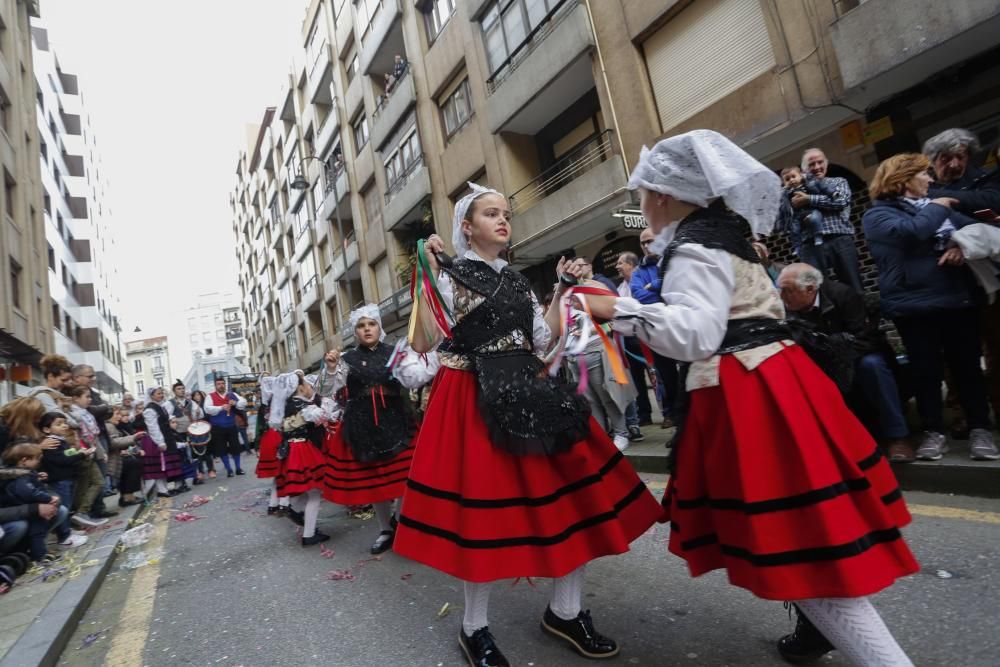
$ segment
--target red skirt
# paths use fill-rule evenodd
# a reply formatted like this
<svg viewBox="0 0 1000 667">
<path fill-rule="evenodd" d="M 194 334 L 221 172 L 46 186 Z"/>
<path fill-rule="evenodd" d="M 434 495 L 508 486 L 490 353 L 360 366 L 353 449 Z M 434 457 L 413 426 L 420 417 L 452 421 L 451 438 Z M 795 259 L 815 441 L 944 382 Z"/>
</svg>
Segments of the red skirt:
<svg viewBox="0 0 1000 667">
<path fill-rule="evenodd" d="M 898 530 L 911 520 L 892 471 L 869 434 L 847 408 L 835 384 L 819 370 L 800 347 L 792 345 L 749 372 L 732 355 L 721 358 L 719 386 L 692 391 L 689 415 L 678 453 L 676 471 L 666 491 L 671 527 L 669 551 L 685 559 L 693 577 L 725 567 L 731 583 L 769 600 L 792 600 L 828 597 L 857 597 L 871 594 L 920 569 Z"/>
<path fill-rule="evenodd" d="M 278 476 L 280 466 L 280 462 L 277 458 L 277 451 L 282 439 L 280 432 L 274 429 L 269 429 L 261 435 L 259 446 L 259 450 L 255 473 L 258 478 L 273 478 Z"/>
<path fill-rule="evenodd" d="M 662 517 L 663 509 L 593 418 L 589 437 L 567 451 L 553 456 L 534 455 L 516 456 L 494 446 L 476 404 L 477 381 L 472 373 L 445 368 L 437 376 L 418 438 L 393 549 L 400 554 L 467 581 L 480 582 L 525 576 L 560 577 L 599 557 L 627 552 L 630 544 Z"/>
<path fill-rule="evenodd" d="M 312 489 L 318 489 L 322 491 L 324 487 L 323 483 L 326 469 L 326 463 L 322 451 L 309 440 L 290 440 L 288 456 L 284 460 L 279 461 L 278 472 L 275 479 L 278 496 L 296 496 L 307 492 Z"/>
<path fill-rule="evenodd" d="M 343 439 L 338 425 L 336 432 L 327 435 L 324 447 L 327 463 L 324 498 L 330 502 L 343 505 L 362 505 L 395 499 L 403 495 L 405 483 L 409 473 L 414 450 L 412 446 L 408 447 L 389 460 L 363 463 L 356 460 L 350 447 Z"/>
</svg>

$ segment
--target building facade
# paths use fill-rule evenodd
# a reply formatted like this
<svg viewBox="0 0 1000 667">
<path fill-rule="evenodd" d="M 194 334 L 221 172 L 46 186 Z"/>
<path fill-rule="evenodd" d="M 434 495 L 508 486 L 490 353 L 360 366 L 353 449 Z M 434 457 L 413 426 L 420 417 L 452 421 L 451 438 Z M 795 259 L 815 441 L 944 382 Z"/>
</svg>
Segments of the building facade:
<svg viewBox="0 0 1000 667">
<path fill-rule="evenodd" d="M 38 3 L 34 0 L 0 0 L 0 118 L 0 165 L 3 171 L 2 215 L 4 222 L 0 228 L 0 367 L 0 403 L 25 390 L 29 383 L 38 379 L 37 363 L 41 356 L 52 349 L 52 320 L 46 264 L 46 242 L 42 187 L 38 156 L 38 142 L 30 19 L 38 16 Z"/>
<path fill-rule="evenodd" d="M 303 25 L 301 54 L 238 157 L 231 201 L 251 366 L 260 371 L 316 367 L 326 348 L 352 342 L 346 314 L 365 300 L 379 304 L 387 331 L 403 327 L 410 307 L 407 282 L 416 240 L 436 230 L 449 237 L 453 205 L 472 180 L 508 193 L 515 216 L 511 259 L 542 295 L 553 284 L 555 259 L 568 252 L 594 257 L 595 267 L 613 276 L 609 263 L 620 250 L 638 250 L 636 237 L 643 224 L 625 182 L 643 144 L 701 126 L 719 130 L 775 169 L 799 163 L 803 149 L 817 145 L 828 153 L 831 175 L 847 175 L 858 196 L 856 214 L 866 200 L 865 183 L 886 153 L 916 149 L 931 132 L 956 123 L 994 134 L 996 97 L 987 83 L 996 62 L 999 6 L 986 0 L 897 3 L 886 0 L 676 0 L 658 3 L 635 0 L 311 0 Z M 974 115 L 968 99 L 927 100 L 936 80 L 957 72 L 979 82 Z M 923 26 L 916 44 L 906 48 L 914 33 L 905 26 Z"/>
<path fill-rule="evenodd" d="M 32 34 L 37 92 L 36 112 L 43 198 L 48 278 L 55 352 L 64 355 L 74 363 L 91 365 L 96 373 L 97 389 L 110 394 L 121 394 L 123 379 L 122 359 L 115 329 L 119 308 L 115 288 L 117 284 L 116 236 L 113 231 L 107 183 L 94 130 L 84 106 L 77 76 L 66 71 L 50 45 L 48 32 L 43 21 L 32 18 Z"/>
<path fill-rule="evenodd" d="M 231 293 L 211 293 L 197 296 L 197 304 L 185 311 L 191 354 L 191 366 L 182 379 L 190 391 L 197 389 L 212 391 L 212 382 L 216 376 L 242 375 L 251 372 L 248 363 L 248 348 L 244 333 L 243 314 L 236 296 Z"/>
<path fill-rule="evenodd" d="M 168 340 L 167 336 L 160 336 L 125 342 L 126 365 L 128 370 L 127 390 L 133 392 L 137 400 L 145 400 L 147 390 L 157 386 L 164 387 L 167 392 L 174 381 L 174 377 L 171 372 Z"/>
</svg>

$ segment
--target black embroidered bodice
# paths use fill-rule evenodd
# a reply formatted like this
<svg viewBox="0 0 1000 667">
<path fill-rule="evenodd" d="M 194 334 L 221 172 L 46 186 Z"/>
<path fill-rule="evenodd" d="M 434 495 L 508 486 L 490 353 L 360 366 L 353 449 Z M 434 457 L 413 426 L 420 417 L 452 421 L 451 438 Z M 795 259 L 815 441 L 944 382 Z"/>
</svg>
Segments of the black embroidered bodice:
<svg viewBox="0 0 1000 667">
<path fill-rule="evenodd" d="M 393 351 L 393 347 L 381 342 L 374 348 L 359 346 L 343 354 L 340 361 L 348 366 L 347 383 L 347 396 L 342 427 L 343 438 L 358 461 L 367 462 L 391 459 L 410 444 L 415 431 L 415 420 L 408 402 L 408 395 L 387 366 Z"/>
<path fill-rule="evenodd" d="M 748 262 L 759 264 L 760 259 L 750 242 L 750 228 L 745 220 L 728 210 L 720 200 L 716 200 L 710 207 L 698 209 L 690 214 L 679 223 L 677 229 L 660 262 L 660 278 L 666 273 L 670 260 L 680 246 L 687 244 L 698 244 L 707 248 L 720 249 Z"/>
<path fill-rule="evenodd" d="M 316 394 L 310 400 L 297 395 L 290 396 L 285 403 L 285 410 L 282 428 L 283 437 L 286 442 L 290 440 L 307 440 L 317 447 L 322 447 L 325 434 L 325 429 L 322 425 L 296 418 L 305 408 L 311 405 L 320 406 L 322 397 Z"/>
<path fill-rule="evenodd" d="M 585 399 L 546 373 L 543 363 L 534 353 L 532 337 L 534 316 L 534 306 L 529 281 L 506 265 L 498 272 L 482 261 L 462 259 L 444 269 L 456 284 L 455 297 L 455 314 L 458 322 L 452 329 L 452 338 L 441 345 L 442 355 L 460 355 L 477 377 L 477 405 L 489 431 L 492 443 L 512 454 L 552 454 L 564 451 L 585 438 L 589 429 L 589 405 Z"/>
<path fill-rule="evenodd" d="M 170 419 L 165 409 L 159 404 L 151 401 L 147 406 L 153 409 L 157 416 L 157 421 L 162 435 L 167 447 L 167 451 L 174 452 L 178 451 L 176 434 L 170 423 Z"/>
</svg>

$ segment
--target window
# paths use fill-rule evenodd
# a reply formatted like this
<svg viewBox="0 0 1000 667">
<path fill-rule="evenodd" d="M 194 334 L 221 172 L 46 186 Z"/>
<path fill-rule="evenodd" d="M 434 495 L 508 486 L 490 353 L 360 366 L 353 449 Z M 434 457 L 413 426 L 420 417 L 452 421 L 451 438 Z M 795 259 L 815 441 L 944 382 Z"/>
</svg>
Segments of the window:
<svg viewBox="0 0 1000 667">
<path fill-rule="evenodd" d="M 52 306 L 52 319 L 54 327 L 58 330 L 62 331 L 61 311 L 59 305 L 54 303 Z"/>
<path fill-rule="evenodd" d="M 153 358 L 153 367 L 154 371 L 163 371 L 163 358 L 159 355 L 155 355 Z"/>
<path fill-rule="evenodd" d="M 367 144 L 369 138 L 369 130 L 366 117 L 363 112 L 352 124 L 357 153 Z"/>
<path fill-rule="evenodd" d="M 375 227 L 381 227 L 382 223 L 382 208 L 379 200 L 377 187 L 373 185 L 362 195 L 364 201 L 365 213 L 368 229 Z"/>
<path fill-rule="evenodd" d="M 441 107 L 441 113 L 445 129 L 446 137 L 450 139 L 468 120 L 472 115 L 472 108 L 468 78 L 465 78 L 445 99 Z"/>
<path fill-rule="evenodd" d="M 222 314 L 217 312 L 214 316 L 214 321 L 217 325 L 222 323 Z"/>
<path fill-rule="evenodd" d="M 301 205 L 291 213 L 291 215 L 293 222 L 293 228 L 295 231 L 295 238 L 297 238 L 307 231 L 309 227 L 309 217 L 305 206 Z"/>
<path fill-rule="evenodd" d="M 359 71 L 359 57 L 355 48 L 353 46 L 344 61 L 345 63 L 345 71 L 348 83 L 349 85 L 358 73 Z"/>
<path fill-rule="evenodd" d="M 293 327 L 286 335 L 286 343 L 289 359 L 292 359 L 298 357 L 299 351 L 297 338 L 298 338 L 296 329 Z"/>
<path fill-rule="evenodd" d="M 203 332 L 202 337 L 203 342 L 209 343 L 212 342 L 212 337 L 211 332 Z"/>
<path fill-rule="evenodd" d="M 194 345 L 198 343 L 199 339 L 199 338 L 198 334 L 191 334 L 190 337 L 190 343 Z"/>
<path fill-rule="evenodd" d="M 6 92 L 0 89 L 0 127 L 5 133 L 9 133 L 9 121 L 10 111 L 9 111 L 11 104 L 7 95 Z"/>
<path fill-rule="evenodd" d="M 144 397 L 145 395 L 145 388 L 143 380 L 137 380 L 136 385 L 136 393 Z"/>
<path fill-rule="evenodd" d="M 139 373 L 143 372 L 143 368 L 142 361 L 141 359 L 138 359 L 134 360 L 134 372 Z"/>
<path fill-rule="evenodd" d="M 433 42 L 455 11 L 456 0 L 432 0 L 424 14 L 425 25 L 427 30 L 428 42 Z"/>
<path fill-rule="evenodd" d="M 279 306 L 281 315 L 284 315 L 291 311 L 293 305 L 290 284 L 287 280 L 278 290 L 279 302 Z"/>
<path fill-rule="evenodd" d="M 21 308 L 21 294 L 22 290 L 21 279 L 22 268 L 13 258 L 9 258 L 10 268 L 11 287 L 13 306 L 19 309 Z"/>
<path fill-rule="evenodd" d="M 356 16 L 358 33 L 361 37 L 362 43 L 366 39 L 371 24 L 381 9 L 381 0 L 355 0 Z"/>
<path fill-rule="evenodd" d="M 414 124 L 395 150 L 389 153 L 385 161 L 386 177 L 389 195 L 402 187 L 406 183 L 406 178 L 420 163 L 422 159 L 420 148 L 419 138 Z"/>
<path fill-rule="evenodd" d="M 6 169 L 4 173 L 5 179 L 4 187 L 5 189 L 5 211 L 11 218 L 15 218 L 14 196 L 15 198 L 15 182 Z"/>
<path fill-rule="evenodd" d="M 197 328 L 197 318 L 191 317 L 192 318 L 188 318 L 188 328 L 191 330 L 196 330 Z"/>
<path fill-rule="evenodd" d="M 529 34 L 539 26 L 550 14 L 563 5 L 570 6 L 574 3 L 565 3 L 565 0 L 514 0 L 501 10 L 502 2 L 495 3 L 487 12 L 481 22 L 490 70 L 494 74 L 503 66 L 507 64 L 507 60 L 527 39 Z"/>
<path fill-rule="evenodd" d="M 56 262 L 54 250 L 50 244 L 47 244 L 47 257 L 48 265 L 49 269 L 55 271 L 56 266 Z"/>
<path fill-rule="evenodd" d="M 316 267 L 313 253 L 310 251 L 303 257 L 299 267 L 301 281 L 303 286 L 303 290 L 307 289 L 317 280 Z"/>
</svg>

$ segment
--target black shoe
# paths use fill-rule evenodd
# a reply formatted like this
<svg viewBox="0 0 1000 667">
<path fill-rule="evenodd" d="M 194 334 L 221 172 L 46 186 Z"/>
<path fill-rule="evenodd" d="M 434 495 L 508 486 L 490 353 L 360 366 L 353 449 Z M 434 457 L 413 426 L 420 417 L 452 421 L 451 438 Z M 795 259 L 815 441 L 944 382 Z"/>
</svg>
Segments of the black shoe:
<svg viewBox="0 0 1000 667">
<path fill-rule="evenodd" d="M 237 469 L 236 473 L 235 474 L 240 476 L 245 475 L 245 472 L 241 469 Z"/>
<path fill-rule="evenodd" d="M 119 500 L 119 506 L 124 508 L 125 507 L 133 506 L 137 505 L 142 504 L 142 500 Z"/>
<path fill-rule="evenodd" d="M 234 477 L 234 473 L 231 471 L 227 471 L 227 478 L 231 478 Z"/>
<path fill-rule="evenodd" d="M 287 511 L 287 515 L 292 521 L 294 523 L 299 526 L 304 526 L 304 514 L 296 511 L 288 507 Z"/>
<path fill-rule="evenodd" d="M 383 553 L 391 548 L 394 540 L 395 532 L 394 530 L 385 530 L 380 532 L 380 533 L 370 550 L 371 554 L 376 555 Z"/>
<path fill-rule="evenodd" d="M 204 480 L 195 478 L 193 481 L 193 485 L 201 485 L 205 483 Z"/>
<path fill-rule="evenodd" d="M 106 510 L 106 509 L 98 512 L 91 512 L 90 516 L 94 518 L 110 518 L 118 516 L 119 512 L 115 511 Z"/>
<path fill-rule="evenodd" d="M 645 438 L 638 426 L 629 426 L 628 429 L 629 437 L 628 435 L 630 441 L 637 442 L 644 440 Z"/>
<path fill-rule="evenodd" d="M 267 514 L 269 515 L 273 515 L 279 513 L 280 509 L 278 506 L 270 507 L 270 505 L 267 509 Z"/>
<path fill-rule="evenodd" d="M 543 617 L 541 627 L 543 631 L 568 642 L 572 648 L 584 657 L 598 659 L 609 658 L 618 654 L 619 648 L 616 642 L 598 633 L 594 628 L 589 610 L 581 611 L 575 619 L 567 621 L 560 618 L 547 608 Z"/>
<path fill-rule="evenodd" d="M 464 631 L 460 629 L 459 642 L 461 647 L 466 656 L 471 667 L 509 667 L 509 663 L 496 645 L 493 637 L 489 631 L 488 625 L 475 631 L 471 637 L 467 636 Z"/>
<path fill-rule="evenodd" d="M 189 492 L 192 490 L 190 486 L 189 487 L 186 483 L 181 486 L 176 489 L 175 489 L 177 493 L 184 493 Z"/>
<path fill-rule="evenodd" d="M 165 493 L 157 492 L 157 497 L 162 498 L 172 498 L 175 494 L 169 493 L 171 492 Z"/>
<path fill-rule="evenodd" d="M 795 606 L 797 617 L 796 629 L 790 634 L 783 637 L 777 642 L 777 649 L 783 659 L 787 662 L 794 664 L 805 664 L 817 660 L 830 651 L 834 650 L 833 646 L 801 611 Z"/>
<path fill-rule="evenodd" d="M 313 536 L 308 538 L 301 538 L 301 543 L 303 547 L 309 546 L 321 543 L 326 541 L 330 539 L 330 536 L 322 533 L 320 531 L 316 530 Z"/>
</svg>

